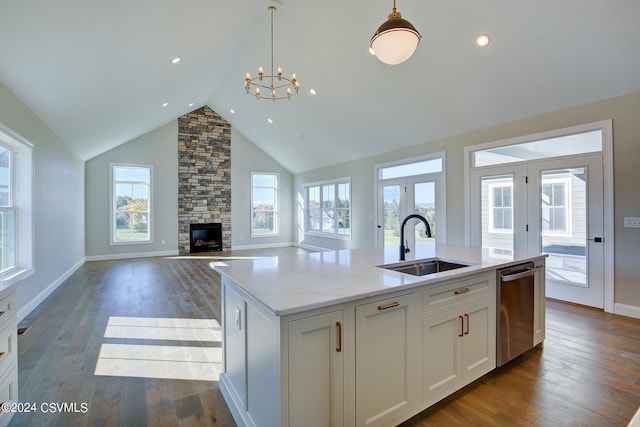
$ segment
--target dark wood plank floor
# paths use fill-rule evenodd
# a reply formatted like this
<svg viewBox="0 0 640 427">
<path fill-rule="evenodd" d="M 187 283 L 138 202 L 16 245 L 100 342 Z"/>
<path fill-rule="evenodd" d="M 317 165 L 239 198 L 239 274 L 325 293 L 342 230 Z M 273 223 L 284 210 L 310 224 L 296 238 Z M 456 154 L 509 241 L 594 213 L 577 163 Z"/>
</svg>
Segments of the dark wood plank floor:
<svg viewBox="0 0 640 427">
<path fill-rule="evenodd" d="M 86 263 L 20 324 L 30 329 L 19 338 L 19 401 L 40 404 L 49 402 L 86 403 L 87 413 L 18 413 L 9 425 L 16 426 L 112 426 L 235 426 L 215 381 L 140 378 L 93 375 L 102 343 L 151 344 L 167 344 L 150 340 L 105 338 L 105 330 L 110 316 L 173 318 L 220 319 L 219 278 L 208 266 L 211 258 L 195 257 L 138 259 Z M 544 349 L 536 348 L 505 366 L 496 370 L 405 423 L 412 426 L 625 426 L 640 404 L 640 320 L 623 317 L 550 301 L 547 310 L 547 338 Z M 283 248 L 274 250 L 224 253 L 233 256 L 256 256 L 298 252 L 300 250 Z M 191 341 L 190 346 L 219 346 L 220 343 Z"/>
</svg>

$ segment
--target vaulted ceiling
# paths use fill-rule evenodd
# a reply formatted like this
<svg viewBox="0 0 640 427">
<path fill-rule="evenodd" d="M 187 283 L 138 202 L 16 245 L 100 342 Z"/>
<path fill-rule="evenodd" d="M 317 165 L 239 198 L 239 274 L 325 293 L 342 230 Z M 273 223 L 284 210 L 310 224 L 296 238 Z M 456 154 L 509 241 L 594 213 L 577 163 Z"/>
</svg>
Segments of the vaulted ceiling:
<svg viewBox="0 0 640 427">
<path fill-rule="evenodd" d="M 13 92 L 83 159 L 89 159 L 206 104 L 228 120 L 232 126 L 293 172 L 298 172 L 523 118 L 640 90 L 640 0 L 488 0 L 484 1 L 398 0 L 397 8 L 423 35 L 415 54 L 407 62 L 393 66 L 383 64 L 368 53 L 369 39 L 391 10 L 393 0 L 283 0 L 270 3 L 262 0 L 84 0 L 0 0 L 0 81 Z M 283 66 L 285 74 L 296 71 L 302 92 L 289 101 L 259 100 L 245 94 L 243 77 L 247 70 L 255 75 L 259 65 L 270 67 L 270 18 L 267 6 L 276 5 L 274 20 L 275 64 Z M 493 42 L 486 48 L 475 47 L 474 40 L 481 33 L 489 34 Z M 169 62 L 175 57 L 182 58 L 178 65 Z"/>
</svg>

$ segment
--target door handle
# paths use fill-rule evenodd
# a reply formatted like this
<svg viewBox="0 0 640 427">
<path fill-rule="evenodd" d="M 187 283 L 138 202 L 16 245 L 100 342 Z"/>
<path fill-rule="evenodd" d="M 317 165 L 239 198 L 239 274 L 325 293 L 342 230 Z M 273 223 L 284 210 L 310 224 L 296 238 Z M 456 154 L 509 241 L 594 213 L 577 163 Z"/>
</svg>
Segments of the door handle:
<svg viewBox="0 0 640 427">
<path fill-rule="evenodd" d="M 593 238 L 587 238 L 586 240 L 592 241 L 596 243 L 601 243 L 605 240 L 604 239 L 603 237 L 595 237 Z"/>
</svg>

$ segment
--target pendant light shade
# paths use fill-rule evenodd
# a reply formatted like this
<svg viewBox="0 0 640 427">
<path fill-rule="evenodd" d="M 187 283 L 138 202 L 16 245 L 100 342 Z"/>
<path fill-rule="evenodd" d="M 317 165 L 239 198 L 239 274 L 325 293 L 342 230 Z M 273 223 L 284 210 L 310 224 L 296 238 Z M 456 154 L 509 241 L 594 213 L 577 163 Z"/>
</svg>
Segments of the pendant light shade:
<svg viewBox="0 0 640 427">
<path fill-rule="evenodd" d="M 377 29 L 371 40 L 370 46 L 378 59 L 384 63 L 392 65 L 399 64 L 407 60 L 414 52 L 421 38 L 420 34 L 410 22 L 402 18 L 402 15 L 396 11 L 395 0 L 392 13 L 388 14 L 388 19 Z"/>
</svg>

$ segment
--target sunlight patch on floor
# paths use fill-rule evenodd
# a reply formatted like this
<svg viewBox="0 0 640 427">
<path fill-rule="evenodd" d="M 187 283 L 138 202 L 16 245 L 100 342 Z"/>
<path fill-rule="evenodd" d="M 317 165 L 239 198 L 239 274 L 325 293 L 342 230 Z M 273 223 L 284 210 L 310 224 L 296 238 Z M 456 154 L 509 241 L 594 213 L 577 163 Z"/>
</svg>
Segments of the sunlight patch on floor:
<svg viewBox="0 0 640 427">
<path fill-rule="evenodd" d="M 142 340 L 189 341 L 219 344 L 215 347 L 144 344 L 126 344 L 105 342 L 101 346 L 94 374 L 98 376 L 114 376 L 217 381 L 222 367 L 221 328 L 219 322 L 214 319 L 154 318 L 139 317 L 109 317 L 103 338 L 132 339 Z"/>
</svg>

